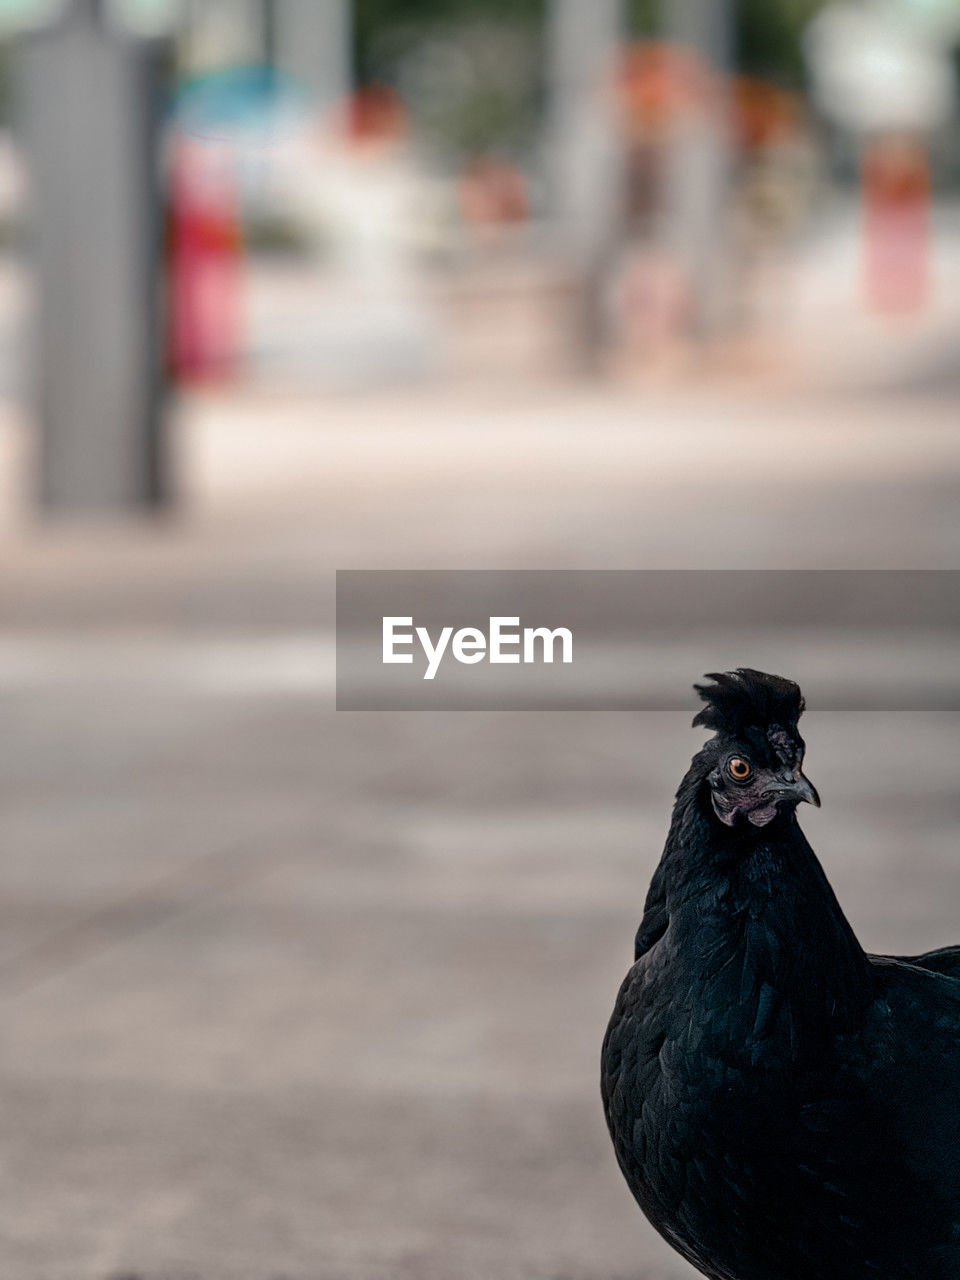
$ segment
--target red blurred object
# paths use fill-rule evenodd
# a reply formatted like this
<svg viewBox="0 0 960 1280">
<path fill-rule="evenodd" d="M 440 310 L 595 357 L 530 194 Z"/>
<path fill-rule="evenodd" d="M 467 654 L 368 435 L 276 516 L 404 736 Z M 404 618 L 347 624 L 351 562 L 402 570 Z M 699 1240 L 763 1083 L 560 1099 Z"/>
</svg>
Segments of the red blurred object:
<svg viewBox="0 0 960 1280">
<path fill-rule="evenodd" d="M 738 148 L 743 152 L 752 152 L 775 146 L 797 136 L 802 131 L 804 116 L 801 101 L 796 94 L 781 89 L 767 82 L 750 77 L 736 76 L 732 83 L 732 108 Z"/>
<path fill-rule="evenodd" d="M 526 184 L 523 174 L 512 164 L 494 157 L 482 156 L 471 159 L 460 180 L 458 192 L 461 215 L 467 224 L 476 227 L 502 226 L 521 223 L 527 220 L 529 208 Z"/>
<path fill-rule="evenodd" d="M 658 137 L 685 116 L 692 114 L 714 114 L 719 110 L 728 115 L 737 145 L 743 152 L 760 149 L 796 135 L 802 125 L 803 113 L 799 97 L 762 80 L 741 76 L 729 78 L 712 71 L 691 49 L 666 42 L 643 42 L 628 48 L 620 66 L 620 93 L 630 132 L 648 139 Z"/>
<path fill-rule="evenodd" d="M 240 348 L 241 318 L 242 238 L 238 197 L 228 156 L 207 143 L 179 136 L 174 145 L 168 227 L 169 277 L 168 369 L 175 382 L 224 380 L 234 373 Z"/>
<path fill-rule="evenodd" d="M 390 87 L 382 84 L 371 84 L 358 89 L 346 103 L 345 134 L 353 142 L 359 144 L 399 141 L 407 133 L 407 110 L 398 93 Z"/>
<path fill-rule="evenodd" d="M 702 112 L 712 110 L 721 82 L 692 50 L 666 42 L 642 42 L 628 49 L 623 58 L 620 71 L 620 88 L 625 115 L 632 132 L 656 136 L 672 125 L 676 119 L 693 111 Z"/>
<path fill-rule="evenodd" d="M 865 151 L 862 168 L 862 194 L 864 225 L 864 270 L 867 299 L 875 310 L 888 313 L 917 311 L 926 303 L 929 291 L 930 225 L 930 180 L 928 159 L 921 143 L 908 137 L 885 137 L 875 140 Z"/>
</svg>

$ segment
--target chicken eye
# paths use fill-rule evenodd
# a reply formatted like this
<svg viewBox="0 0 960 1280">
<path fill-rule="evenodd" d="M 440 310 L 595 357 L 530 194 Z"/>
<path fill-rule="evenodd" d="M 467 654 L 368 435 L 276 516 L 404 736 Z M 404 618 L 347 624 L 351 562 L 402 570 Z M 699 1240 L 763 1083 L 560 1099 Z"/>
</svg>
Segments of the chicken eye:
<svg viewBox="0 0 960 1280">
<path fill-rule="evenodd" d="M 749 777 L 752 771 L 751 765 L 745 760 L 738 757 L 734 757 L 728 761 L 727 767 L 730 774 L 736 781 L 744 781 Z"/>
</svg>

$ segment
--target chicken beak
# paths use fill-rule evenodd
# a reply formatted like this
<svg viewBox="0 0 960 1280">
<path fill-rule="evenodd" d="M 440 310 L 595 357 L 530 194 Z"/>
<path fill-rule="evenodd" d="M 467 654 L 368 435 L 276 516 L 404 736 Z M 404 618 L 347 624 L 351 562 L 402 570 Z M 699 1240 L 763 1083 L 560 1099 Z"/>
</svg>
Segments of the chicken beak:
<svg viewBox="0 0 960 1280">
<path fill-rule="evenodd" d="M 799 801 L 805 801 L 811 803 L 814 807 L 821 808 L 821 801 L 817 790 L 804 774 L 799 773 L 794 784 L 794 793 L 797 797 Z"/>
<path fill-rule="evenodd" d="M 776 796 L 781 796 L 796 803 L 807 802 L 819 808 L 821 803 L 819 795 L 816 789 L 803 773 L 798 770 L 788 778 L 784 778 L 768 786 L 768 792 Z"/>
</svg>

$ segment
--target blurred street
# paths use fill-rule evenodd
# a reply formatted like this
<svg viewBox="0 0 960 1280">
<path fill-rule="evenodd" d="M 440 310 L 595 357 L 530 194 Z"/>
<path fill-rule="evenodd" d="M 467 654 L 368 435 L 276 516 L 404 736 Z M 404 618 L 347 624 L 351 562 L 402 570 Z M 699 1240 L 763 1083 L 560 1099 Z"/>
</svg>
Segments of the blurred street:
<svg viewBox="0 0 960 1280">
<path fill-rule="evenodd" d="M 959 458 L 955 399 L 772 399 L 756 391 L 645 393 L 558 385 L 484 389 L 454 409 L 443 390 L 239 403 L 215 394 L 184 399 L 177 418 L 184 503 L 177 523 L 41 527 L 10 511 L 2 548 L 2 951 L 4 1134 L 0 1228 L 9 1272 L 20 1280 L 347 1280 L 385 1277 L 678 1280 L 692 1274 L 645 1225 L 622 1185 L 603 1126 L 596 1079 L 599 1044 L 666 826 L 673 790 L 700 738 L 684 714 L 336 713 L 331 708 L 334 567 L 941 566 L 956 563 Z M 825 801 L 803 821 L 865 943 L 878 950 L 917 950 L 960 937 L 956 715 L 820 713 L 805 718 L 809 770 Z"/>
<path fill-rule="evenodd" d="M 809 692 L 807 769 L 825 804 L 802 821 L 866 947 L 905 954 L 960 940 L 959 659 L 939 573 L 838 633 L 848 579 L 817 577 L 793 610 L 778 596 L 762 621 L 721 576 L 726 630 L 708 600 L 697 626 L 674 615 L 691 578 L 667 574 L 662 630 L 617 642 L 629 679 L 683 712 L 336 712 L 337 569 L 767 569 L 779 592 L 791 569 L 956 569 L 960 552 L 960 93 L 960 0 L 623 0 L 188 0 L 29 0 L 0 6 L 0 1000 L 0 1280 L 690 1280 L 692 1273 L 642 1219 L 618 1172 L 600 1111 L 599 1049 L 681 777 L 700 742 L 691 683 L 716 667 L 761 666 L 798 679 Z M 619 690 L 613 643 L 577 674 Z M 847 704 L 927 708 L 897 712 L 828 710 Z M 909 616 L 923 592 L 945 607 Z"/>
</svg>

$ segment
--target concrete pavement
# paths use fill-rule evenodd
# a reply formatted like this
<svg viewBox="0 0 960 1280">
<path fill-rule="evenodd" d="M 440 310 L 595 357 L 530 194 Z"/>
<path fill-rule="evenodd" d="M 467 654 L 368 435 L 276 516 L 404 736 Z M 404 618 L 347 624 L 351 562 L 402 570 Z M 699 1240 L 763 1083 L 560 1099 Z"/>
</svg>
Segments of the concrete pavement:
<svg viewBox="0 0 960 1280">
<path fill-rule="evenodd" d="M 135 641 L 166 655 L 194 644 L 321 634 L 332 622 L 332 570 L 338 566 L 955 565 L 958 546 L 956 404 L 908 400 L 776 402 L 753 396 L 669 400 L 557 389 L 464 400 L 442 395 L 237 405 L 209 398 L 184 404 L 179 426 L 188 497 L 181 520 L 121 529 L 36 528 L 13 519 L 1 547 L 0 645 L 69 645 L 66 664 L 3 673 L 0 751 L 0 996 L 2 1000 L 0 1230 L 3 1272 L 20 1280 L 385 1280 L 683 1280 L 692 1275 L 647 1228 L 621 1182 L 603 1127 L 597 1086 L 599 1044 L 666 826 L 672 791 L 700 737 L 677 713 L 335 713 L 327 702 L 256 682 L 242 696 L 213 680 L 189 686 L 158 662 L 125 681 L 109 673 Z M 908 951 L 960 939 L 957 772 L 960 719 L 944 712 L 855 715 L 811 711 L 806 722 L 809 770 L 825 802 L 804 824 L 861 936 L 872 948 Z"/>
</svg>

